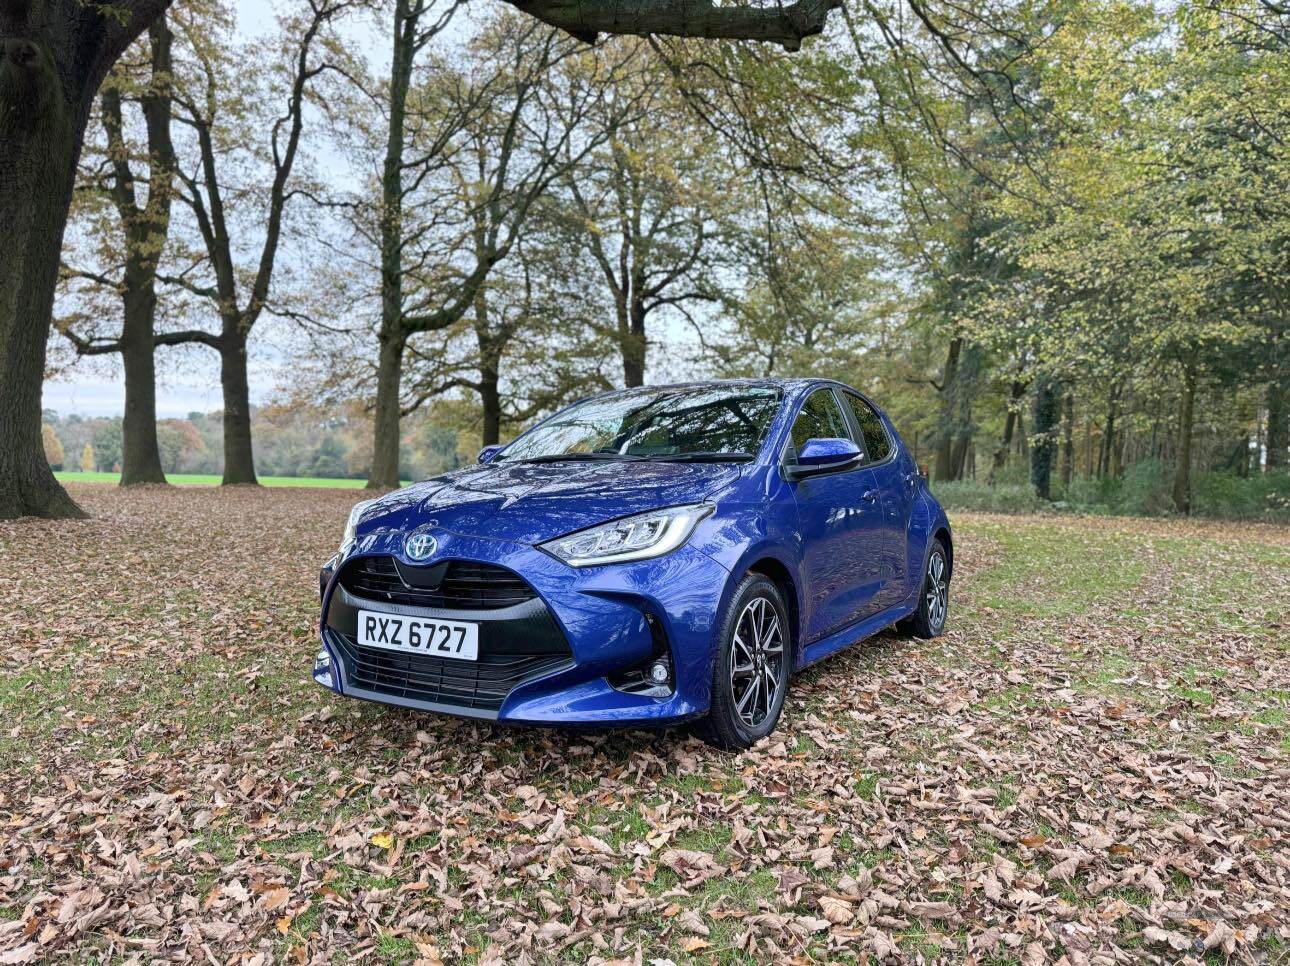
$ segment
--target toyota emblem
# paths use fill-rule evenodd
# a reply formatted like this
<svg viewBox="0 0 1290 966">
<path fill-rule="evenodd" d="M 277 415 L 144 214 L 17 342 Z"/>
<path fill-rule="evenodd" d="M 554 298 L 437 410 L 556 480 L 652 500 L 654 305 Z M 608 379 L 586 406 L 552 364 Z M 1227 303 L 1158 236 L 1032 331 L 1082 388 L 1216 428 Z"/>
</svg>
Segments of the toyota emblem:
<svg viewBox="0 0 1290 966">
<path fill-rule="evenodd" d="M 422 561 L 431 557 L 437 548 L 437 541 L 433 535 L 419 531 L 409 536 L 405 543 L 405 551 L 410 560 L 417 561 Z"/>
</svg>

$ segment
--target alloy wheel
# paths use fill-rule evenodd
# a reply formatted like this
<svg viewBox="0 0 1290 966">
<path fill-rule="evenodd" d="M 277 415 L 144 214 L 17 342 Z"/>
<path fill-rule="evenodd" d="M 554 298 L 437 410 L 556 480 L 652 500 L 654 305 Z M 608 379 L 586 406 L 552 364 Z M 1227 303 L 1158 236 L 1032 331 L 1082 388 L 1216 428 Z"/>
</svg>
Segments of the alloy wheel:
<svg viewBox="0 0 1290 966">
<path fill-rule="evenodd" d="M 934 630 L 939 631 L 945 621 L 948 605 L 948 582 L 945 578 L 945 559 L 938 549 L 930 557 L 928 565 L 925 593 L 929 623 Z"/>
<path fill-rule="evenodd" d="M 783 629 L 776 609 L 766 597 L 755 597 L 743 609 L 736 624 L 729 663 L 731 694 L 736 712 L 745 726 L 756 728 L 764 722 L 776 704 L 782 684 L 782 665 L 784 658 Z"/>
</svg>

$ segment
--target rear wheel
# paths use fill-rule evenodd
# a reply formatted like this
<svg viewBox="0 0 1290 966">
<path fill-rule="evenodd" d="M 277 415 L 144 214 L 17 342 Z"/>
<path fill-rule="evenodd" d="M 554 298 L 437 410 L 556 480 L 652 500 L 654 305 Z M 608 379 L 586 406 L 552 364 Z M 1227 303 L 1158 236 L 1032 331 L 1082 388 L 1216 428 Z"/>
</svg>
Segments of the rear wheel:
<svg viewBox="0 0 1290 966">
<path fill-rule="evenodd" d="M 786 608 L 776 584 L 760 574 L 751 574 L 742 581 L 733 598 L 718 638 L 719 648 L 714 670 L 711 707 L 708 715 L 695 729 L 710 744 L 729 750 L 742 750 L 769 734 L 777 724 L 788 688 L 791 654 L 791 640 Z"/>
<path fill-rule="evenodd" d="M 941 540 L 936 539 L 929 554 L 916 610 L 898 626 L 901 631 L 922 638 L 932 638 L 941 635 L 944 631 L 948 615 L 949 589 L 950 575 L 947 550 Z"/>
</svg>

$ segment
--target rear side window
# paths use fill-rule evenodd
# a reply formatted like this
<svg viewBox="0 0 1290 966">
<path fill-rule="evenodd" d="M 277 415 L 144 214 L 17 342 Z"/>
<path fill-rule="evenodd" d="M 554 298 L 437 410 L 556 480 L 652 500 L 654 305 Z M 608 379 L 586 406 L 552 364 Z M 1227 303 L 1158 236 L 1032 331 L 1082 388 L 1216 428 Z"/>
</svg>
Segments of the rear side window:
<svg viewBox="0 0 1290 966">
<path fill-rule="evenodd" d="M 851 408 L 864 440 L 864 448 L 871 462 L 880 462 L 888 457 L 891 451 L 891 444 L 880 417 L 865 400 L 846 392 L 844 396 Z"/>
<path fill-rule="evenodd" d="M 791 435 L 794 446 L 799 450 L 810 438 L 835 438 L 850 439 L 851 435 L 845 419 L 830 388 L 814 391 L 807 399 L 794 422 Z"/>
</svg>

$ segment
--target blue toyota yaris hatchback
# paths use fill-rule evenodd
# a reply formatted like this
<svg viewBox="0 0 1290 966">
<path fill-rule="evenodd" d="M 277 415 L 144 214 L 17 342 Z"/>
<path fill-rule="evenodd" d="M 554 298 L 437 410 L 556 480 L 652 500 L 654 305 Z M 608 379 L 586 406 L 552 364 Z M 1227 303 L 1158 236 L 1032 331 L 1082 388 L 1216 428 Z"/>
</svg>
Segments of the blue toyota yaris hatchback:
<svg viewBox="0 0 1290 966">
<path fill-rule="evenodd" d="M 894 623 L 923 638 L 943 632 L 954 553 L 949 523 L 890 421 L 866 398 L 844 385 L 820 380 L 753 380 L 697 383 L 612 392 L 569 406 L 502 447 L 486 447 L 474 465 L 355 506 L 338 552 L 321 570 L 321 637 L 312 677 L 341 694 L 397 705 L 503 722 L 569 725 L 661 725 L 696 719 L 704 737 L 725 748 L 745 748 L 775 728 L 793 671 Z"/>
</svg>

